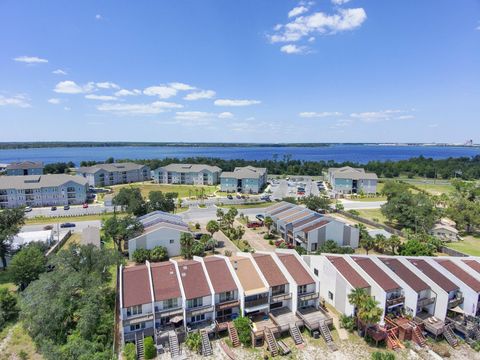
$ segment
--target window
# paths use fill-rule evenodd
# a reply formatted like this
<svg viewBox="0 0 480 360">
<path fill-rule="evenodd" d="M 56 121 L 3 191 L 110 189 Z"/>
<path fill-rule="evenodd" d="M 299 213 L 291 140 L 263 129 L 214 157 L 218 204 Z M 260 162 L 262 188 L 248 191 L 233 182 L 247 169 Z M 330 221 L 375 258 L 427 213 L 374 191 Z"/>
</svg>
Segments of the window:
<svg viewBox="0 0 480 360">
<path fill-rule="evenodd" d="M 300 285 L 302 286 L 298 286 L 298 294 L 303 294 L 307 292 L 307 285 Z"/>
<path fill-rule="evenodd" d="M 201 321 L 205 320 L 205 314 L 200 314 L 202 315 L 199 315 L 191 317 L 190 322 L 192 323 Z"/>
<path fill-rule="evenodd" d="M 173 244 L 175 240 L 174 239 L 170 239 L 169 243 L 170 241 L 170 244 Z"/>
<path fill-rule="evenodd" d="M 331 300 L 333 300 L 333 293 L 329 291 L 328 292 L 328 298 Z"/>
<path fill-rule="evenodd" d="M 136 305 L 138 306 L 135 306 L 127 308 L 127 316 L 131 316 L 135 315 L 142 314 L 142 306 L 140 305 Z"/>
<path fill-rule="evenodd" d="M 134 331 L 142 329 L 145 329 L 145 323 L 143 322 L 140 323 L 132 325 L 130 325 L 130 331 Z"/>
<path fill-rule="evenodd" d="M 319 274 L 319 273 L 318 269 L 314 268 L 314 273 L 317 277 Z"/>
<path fill-rule="evenodd" d="M 187 308 L 192 308 L 199 307 L 203 306 L 203 298 L 197 298 L 193 299 L 187 300 Z"/>
<path fill-rule="evenodd" d="M 178 300 L 177 298 L 173 298 L 173 299 L 164 300 L 163 303 L 163 309 L 168 309 L 173 308 L 178 306 Z"/>
<path fill-rule="evenodd" d="M 315 243 L 312 243 L 311 246 L 311 251 L 316 251 L 317 249 L 317 245 L 319 244 Z"/>
<path fill-rule="evenodd" d="M 232 291 L 227 291 L 225 292 L 220 294 L 220 298 L 219 301 L 221 302 L 234 300 L 234 292 Z"/>
</svg>

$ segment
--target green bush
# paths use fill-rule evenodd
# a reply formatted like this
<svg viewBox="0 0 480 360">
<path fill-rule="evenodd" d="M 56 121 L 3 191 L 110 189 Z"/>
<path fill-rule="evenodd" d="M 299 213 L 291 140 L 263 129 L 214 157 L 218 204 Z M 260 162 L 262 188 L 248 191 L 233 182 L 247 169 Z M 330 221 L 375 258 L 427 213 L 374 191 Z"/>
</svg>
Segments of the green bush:
<svg viewBox="0 0 480 360">
<path fill-rule="evenodd" d="M 1 288 L 0 291 L 0 331 L 5 325 L 5 324 L 11 321 L 16 320 L 18 316 L 19 310 L 17 306 L 17 299 L 15 295 L 6 288 Z"/>
<path fill-rule="evenodd" d="M 355 321 L 353 317 L 351 316 L 347 316 L 343 314 L 342 314 L 340 318 L 340 327 L 345 329 L 349 331 L 349 332 L 353 332 L 353 331 L 355 327 Z"/>
<path fill-rule="evenodd" d="M 198 332 L 192 332 L 187 335 L 187 337 L 185 343 L 188 349 L 189 349 L 196 352 L 200 354 L 202 345 L 201 340 L 200 333 Z"/>
<path fill-rule="evenodd" d="M 230 250 L 226 250 L 225 249 L 224 254 L 226 257 L 231 257 L 232 255 L 232 251 Z"/>
<path fill-rule="evenodd" d="M 157 262 L 164 261 L 168 259 L 168 253 L 166 248 L 162 246 L 156 246 L 150 251 L 150 255 L 149 260 L 153 262 Z"/>
<path fill-rule="evenodd" d="M 269 245 L 274 245 L 274 241 L 273 240 L 269 240 Z"/>
<path fill-rule="evenodd" d="M 200 224 L 198 223 L 195 224 L 195 229 L 198 230 L 201 228 Z"/>
<path fill-rule="evenodd" d="M 157 354 L 155 344 L 154 346 L 154 341 L 152 337 L 146 337 L 144 340 L 144 356 L 146 360 L 155 358 Z"/>
<path fill-rule="evenodd" d="M 372 353 L 371 358 L 373 360 L 395 360 L 395 356 L 393 353 L 389 352 L 384 352 L 376 351 Z"/>
<path fill-rule="evenodd" d="M 136 249 L 133 254 L 133 260 L 138 263 L 145 263 L 146 260 L 149 260 L 150 256 L 150 250 L 144 249 Z"/>
<path fill-rule="evenodd" d="M 124 346 L 123 355 L 124 360 L 136 360 L 136 349 L 134 344 L 132 343 L 128 343 Z"/>
<path fill-rule="evenodd" d="M 239 317 L 234 320 L 234 325 L 237 330 L 240 342 L 244 345 L 246 346 L 250 346 L 251 344 L 251 336 L 250 319 L 247 317 Z"/>
</svg>

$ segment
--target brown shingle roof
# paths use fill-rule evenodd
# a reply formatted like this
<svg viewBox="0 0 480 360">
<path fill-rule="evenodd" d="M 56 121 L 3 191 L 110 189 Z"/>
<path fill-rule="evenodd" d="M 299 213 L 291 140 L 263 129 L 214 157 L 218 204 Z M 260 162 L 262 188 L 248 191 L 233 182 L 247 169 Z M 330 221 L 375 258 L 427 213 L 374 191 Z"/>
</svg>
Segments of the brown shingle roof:
<svg viewBox="0 0 480 360">
<path fill-rule="evenodd" d="M 449 279 L 424 260 L 420 259 L 407 259 L 422 272 L 439 286 L 446 292 L 454 291 L 460 288 Z"/>
<path fill-rule="evenodd" d="M 252 256 L 266 279 L 270 287 L 288 284 L 288 282 L 282 272 L 273 259 L 271 255 L 263 254 L 253 254 Z"/>
<path fill-rule="evenodd" d="M 383 289 L 383 290 L 388 292 L 394 290 L 401 288 L 396 282 L 392 279 L 374 263 L 371 259 L 362 257 L 357 257 L 353 256 L 351 258 Z"/>
<path fill-rule="evenodd" d="M 151 265 L 152 279 L 154 291 L 154 297 L 155 301 L 161 301 L 181 297 L 181 291 L 174 264 L 170 262 L 164 262 L 160 263 L 152 263 Z"/>
<path fill-rule="evenodd" d="M 480 293 L 480 281 L 477 280 L 472 276 L 461 268 L 456 264 L 449 260 L 434 259 L 438 263 L 463 282 L 469 287 L 475 291 Z"/>
<path fill-rule="evenodd" d="M 293 207 L 295 208 L 289 208 L 282 211 L 278 211 L 280 212 L 275 214 L 272 213 L 272 215 L 276 215 L 277 219 L 281 219 L 292 215 L 298 212 L 299 211 L 297 207 Z"/>
<path fill-rule="evenodd" d="M 370 286 L 368 282 L 362 277 L 360 275 L 343 257 L 337 256 L 327 256 L 328 259 L 333 265 L 342 275 L 350 284 L 353 288 L 369 288 Z"/>
<path fill-rule="evenodd" d="M 250 294 L 267 291 L 263 282 L 250 259 L 245 257 L 237 256 L 233 256 L 229 258 L 234 268 L 234 270 L 247 296 Z"/>
<path fill-rule="evenodd" d="M 271 212 L 280 208 L 282 208 L 286 206 L 290 206 L 294 205 L 286 202 L 281 202 L 272 205 L 266 208 L 265 207 L 265 212 L 267 213 Z"/>
<path fill-rule="evenodd" d="M 317 222 L 302 229 L 300 230 L 304 233 L 307 233 L 311 231 L 319 228 L 324 226 L 330 222 L 329 220 L 323 220 L 318 222 Z"/>
<path fill-rule="evenodd" d="M 204 260 L 207 271 L 209 277 L 216 294 L 224 293 L 222 292 L 237 290 L 237 287 L 232 276 L 228 267 L 224 259 L 214 256 L 206 257 L 205 256 Z"/>
<path fill-rule="evenodd" d="M 150 284 L 148 269 L 146 265 L 136 265 L 138 266 L 127 267 L 123 269 L 122 279 L 123 307 L 125 308 L 137 305 L 147 304 L 152 302 Z"/>
<path fill-rule="evenodd" d="M 417 293 L 423 290 L 431 289 L 422 279 L 421 279 L 403 264 L 397 259 L 391 258 L 378 258 L 388 267 L 401 279 Z"/>
<path fill-rule="evenodd" d="M 187 260 L 185 261 L 179 261 L 178 266 L 182 284 L 184 291 L 186 299 L 192 299 L 211 295 L 210 294 L 210 290 L 207 279 L 203 270 L 202 264 L 200 262 L 193 260 Z"/>
<path fill-rule="evenodd" d="M 312 213 L 309 211 L 303 211 L 299 213 L 288 217 L 283 219 L 282 220 L 287 224 L 291 223 L 297 220 L 304 218 L 308 216 L 311 216 Z"/>
<path fill-rule="evenodd" d="M 299 286 L 304 285 L 311 284 L 315 282 L 314 280 L 297 259 L 293 254 L 276 253 L 279 258 L 295 281 Z"/>
<path fill-rule="evenodd" d="M 294 223 L 293 227 L 296 228 L 300 227 L 318 219 L 322 217 L 321 216 L 317 214 L 313 214 L 313 216 L 310 216 L 310 217 L 298 222 Z M 312 215 L 311 213 L 310 215 Z"/>
<path fill-rule="evenodd" d="M 304 208 L 296 207 L 282 214 L 279 214 L 278 219 L 279 220 L 285 220 L 293 216 L 295 216 L 304 211 L 306 210 Z"/>
<path fill-rule="evenodd" d="M 477 272 L 480 273 L 480 263 L 475 260 L 465 259 L 466 260 L 462 260 L 462 261 Z"/>
</svg>

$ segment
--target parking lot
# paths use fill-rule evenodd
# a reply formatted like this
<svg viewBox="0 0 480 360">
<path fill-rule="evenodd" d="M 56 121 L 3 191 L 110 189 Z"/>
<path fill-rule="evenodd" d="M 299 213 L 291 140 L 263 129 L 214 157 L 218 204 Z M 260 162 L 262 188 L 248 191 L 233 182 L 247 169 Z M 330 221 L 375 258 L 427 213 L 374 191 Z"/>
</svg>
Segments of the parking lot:
<svg viewBox="0 0 480 360">
<path fill-rule="evenodd" d="M 283 179 L 281 180 L 273 180 L 270 186 L 270 190 L 272 193 L 272 199 L 281 199 L 286 197 L 290 197 L 299 198 L 311 195 L 318 196 L 320 195 L 322 190 L 326 188 L 322 181 L 317 182 L 310 179 L 306 179 L 301 181 L 295 181 Z"/>
</svg>

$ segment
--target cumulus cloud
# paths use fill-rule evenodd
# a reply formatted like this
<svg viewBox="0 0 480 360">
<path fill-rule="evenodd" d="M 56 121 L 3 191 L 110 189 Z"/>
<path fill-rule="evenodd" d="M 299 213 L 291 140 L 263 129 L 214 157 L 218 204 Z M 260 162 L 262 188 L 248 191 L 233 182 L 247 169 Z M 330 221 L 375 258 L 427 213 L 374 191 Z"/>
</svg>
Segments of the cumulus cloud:
<svg viewBox="0 0 480 360">
<path fill-rule="evenodd" d="M 56 105 L 61 103 L 61 100 L 58 98 L 51 98 L 47 100 L 48 102 L 48 103 Z"/>
<path fill-rule="evenodd" d="M 180 120 L 196 120 L 208 118 L 216 117 L 216 115 L 208 112 L 196 111 L 185 111 L 183 112 L 176 112 L 175 117 L 175 119 Z"/>
<path fill-rule="evenodd" d="M 367 17 L 365 10 L 361 8 L 344 9 L 338 8 L 334 14 L 327 14 L 323 12 L 316 12 L 309 15 L 297 17 L 292 21 L 283 25 L 277 25 L 274 29 L 275 32 L 269 36 L 269 40 L 273 43 L 286 42 L 296 42 L 314 35 L 322 35 L 333 34 L 358 28 L 363 24 Z"/>
<path fill-rule="evenodd" d="M 300 115 L 299 116 L 303 118 L 318 118 L 333 117 L 340 116 L 343 114 L 339 112 L 302 112 L 298 114 Z"/>
<path fill-rule="evenodd" d="M 199 91 L 194 92 L 187 94 L 184 98 L 184 100 L 190 100 L 188 101 L 203 99 L 208 99 L 213 98 L 216 94 L 216 92 L 212 90 L 201 90 Z"/>
<path fill-rule="evenodd" d="M 280 50 L 285 53 L 290 54 L 297 54 L 302 53 L 305 49 L 304 47 L 298 46 L 294 44 L 288 44 L 283 46 L 282 46 Z"/>
<path fill-rule="evenodd" d="M 259 104 L 262 102 L 257 100 L 237 99 L 219 99 L 214 101 L 214 105 L 217 106 L 229 106 L 233 107 L 248 106 L 252 105 Z"/>
<path fill-rule="evenodd" d="M 230 112 L 223 112 L 219 114 L 218 113 L 218 117 L 222 119 L 229 119 L 234 117 L 234 114 Z"/>
<path fill-rule="evenodd" d="M 170 83 L 169 86 L 179 91 L 184 91 L 193 90 L 196 88 L 192 86 L 184 83 L 178 82 L 172 82 L 174 83 Z"/>
<path fill-rule="evenodd" d="M 288 16 L 290 18 L 298 16 L 308 11 L 308 8 L 302 5 L 301 5 L 299 6 L 298 6 L 289 11 Z"/>
<path fill-rule="evenodd" d="M 173 82 L 166 85 L 153 86 L 145 88 L 143 93 L 148 96 L 157 96 L 162 99 L 165 99 L 176 96 L 179 91 L 187 91 L 196 89 L 193 86 L 186 84 L 178 82 Z"/>
<path fill-rule="evenodd" d="M 111 82 L 97 82 L 96 85 L 98 88 L 103 89 L 117 89 L 121 88 L 116 84 Z"/>
<path fill-rule="evenodd" d="M 122 115 L 149 115 L 161 113 L 166 111 L 169 109 L 180 108 L 184 107 L 180 104 L 174 103 L 172 102 L 157 101 L 150 103 L 132 104 L 110 103 L 105 103 L 97 106 L 97 110 L 104 112 L 109 112 Z"/>
<path fill-rule="evenodd" d="M 61 69 L 57 69 L 51 72 L 54 74 L 59 75 L 67 75 L 67 72 Z"/>
<path fill-rule="evenodd" d="M 23 108 L 27 108 L 31 107 L 26 96 L 20 94 L 10 97 L 5 97 L 7 96 L 0 95 L 0 106 L 10 106 Z"/>
<path fill-rule="evenodd" d="M 30 64 L 48 63 L 48 60 L 46 59 L 34 56 L 20 56 L 13 59 L 14 61 L 19 62 Z"/>
<path fill-rule="evenodd" d="M 331 2 L 335 5 L 342 5 L 347 3 L 351 1 L 352 0 L 331 0 Z"/>
<path fill-rule="evenodd" d="M 93 82 L 90 82 L 84 85 L 80 85 L 73 81 L 68 80 L 66 81 L 62 81 L 56 84 L 54 91 L 58 93 L 71 94 L 75 94 L 86 93 L 92 91 L 95 87 Z"/>
<path fill-rule="evenodd" d="M 362 121 L 367 123 L 371 123 L 392 120 L 400 120 L 411 119 L 415 117 L 411 114 L 407 114 L 407 112 L 402 110 L 381 110 L 379 111 L 375 111 L 355 113 L 351 113 L 350 116 L 355 119 L 358 119 Z"/>
<path fill-rule="evenodd" d="M 101 14 L 96 14 L 95 17 L 96 20 L 102 20 L 103 18 Z"/>
<path fill-rule="evenodd" d="M 130 90 L 124 89 L 122 89 L 118 91 L 113 94 L 118 97 L 131 96 L 136 96 L 141 94 L 142 93 L 141 91 L 137 89 Z"/>
<path fill-rule="evenodd" d="M 113 101 L 117 99 L 115 96 L 103 95 L 89 94 L 85 96 L 86 99 L 93 100 L 109 101 Z"/>
</svg>

